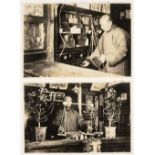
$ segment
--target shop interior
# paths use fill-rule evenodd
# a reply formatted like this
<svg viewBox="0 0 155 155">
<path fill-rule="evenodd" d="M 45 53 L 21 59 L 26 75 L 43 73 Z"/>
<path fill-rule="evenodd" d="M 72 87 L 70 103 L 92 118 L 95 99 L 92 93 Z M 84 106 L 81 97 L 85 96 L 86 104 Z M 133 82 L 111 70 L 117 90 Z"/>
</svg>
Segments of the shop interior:
<svg viewBox="0 0 155 155">
<path fill-rule="evenodd" d="M 130 4 L 111 4 L 107 3 L 99 4 L 75 3 L 77 4 L 28 4 L 23 6 L 23 12 L 24 16 L 23 20 L 24 26 L 24 74 L 25 77 L 38 77 L 42 76 L 46 77 L 71 76 L 92 76 L 96 75 L 101 76 L 113 76 L 113 74 L 107 73 L 100 71 L 92 65 L 86 68 L 81 67 L 83 61 L 93 52 L 97 44 L 99 38 L 103 32 L 100 27 L 99 20 L 102 15 L 106 13 L 111 14 L 115 24 L 120 27 L 126 30 L 130 35 L 131 29 L 131 8 Z M 128 60 L 128 73 L 131 69 L 131 56 L 129 51 Z"/>
<path fill-rule="evenodd" d="M 131 152 L 130 139 L 131 135 L 130 106 L 130 83 L 112 82 L 114 83 L 59 83 L 37 84 L 25 84 L 24 88 L 25 98 L 25 110 L 24 114 L 25 122 L 24 120 L 25 134 L 25 151 L 28 152 Z M 72 104 L 71 106 L 76 112 L 82 118 L 86 125 L 86 127 L 73 132 L 67 132 L 64 127 L 64 130 L 60 132 L 52 124 L 55 118 L 56 113 L 63 107 L 64 100 L 65 96 L 70 96 L 72 99 Z M 111 126 L 116 129 L 112 133 L 108 130 L 106 128 Z M 111 117 L 113 116 L 113 120 L 110 126 L 109 119 Z M 40 131 L 38 133 L 36 128 L 40 128 L 42 127 L 44 128 Z"/>
</svg>

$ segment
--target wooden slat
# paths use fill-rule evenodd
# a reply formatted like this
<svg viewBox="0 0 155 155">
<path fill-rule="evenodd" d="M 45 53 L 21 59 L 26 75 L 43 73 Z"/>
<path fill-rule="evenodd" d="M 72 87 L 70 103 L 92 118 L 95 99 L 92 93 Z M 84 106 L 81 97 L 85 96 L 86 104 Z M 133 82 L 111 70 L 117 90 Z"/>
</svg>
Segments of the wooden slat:
<svg viewBox="0 0 155 155">
<path fill-rule="evenodd" d="M 40 23 L 45 22 L 45 18 L 44 17 L 40 17 L 36 16 L 25 15 L 24 18 L 24 22 L 35 23 Z"/>
</svg>

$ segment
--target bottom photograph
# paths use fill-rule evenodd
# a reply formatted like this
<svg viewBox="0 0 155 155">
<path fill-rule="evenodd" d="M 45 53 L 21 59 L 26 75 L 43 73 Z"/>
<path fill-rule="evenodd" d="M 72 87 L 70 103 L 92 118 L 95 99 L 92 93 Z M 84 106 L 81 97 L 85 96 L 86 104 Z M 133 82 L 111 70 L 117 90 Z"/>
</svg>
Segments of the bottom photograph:
<svg viewBox="0 0 155 155">
<path fill-rule="evenodd" d="M 107 82 L 103 83 L 24 83 L 24 115 L 23 119 L 24 123 L 24 145 L 25 152 L 73 152 L 131 152 L 131 132 L 130 99 L 130 83 L 124 82 Z"/>
</svg>

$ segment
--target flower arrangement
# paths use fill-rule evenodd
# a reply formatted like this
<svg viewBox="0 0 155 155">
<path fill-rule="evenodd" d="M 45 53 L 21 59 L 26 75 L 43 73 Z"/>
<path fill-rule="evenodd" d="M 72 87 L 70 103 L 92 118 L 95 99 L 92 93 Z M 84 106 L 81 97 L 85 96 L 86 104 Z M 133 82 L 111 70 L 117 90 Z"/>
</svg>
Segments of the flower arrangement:
<svg viewBox="0 0 155 155">
<path fill-rule="evenodd" d="M 117 96 L 117 92 L 116 91 L 113 87 L 110 87 L 105 89 L 104 105 L 103 111 L 103 115 L 107 117 L 106 118 L 108 122 L 108 126 L 110 127 L 116 125 L 114 124 L 120 120 L 121 109 L 123 101 L 123 99 L 122 98 Z"/>
<path fill-rule="evenodd" d="M 48 89 L 44 88 L 41 88 L 37 91 L 32 91 L 28 93 L 27 112 L 28 111 L 29 118 L 31 118 L 37 122 L 39 128 L 40 126 L 41 128 L 41 123 L 44 122 L 46 122 L 48 119 L 49 113 L 50 115 L 53 111 L 54 106 L 53 105 L 53 92 L 49 92 Z"/>
</svg>

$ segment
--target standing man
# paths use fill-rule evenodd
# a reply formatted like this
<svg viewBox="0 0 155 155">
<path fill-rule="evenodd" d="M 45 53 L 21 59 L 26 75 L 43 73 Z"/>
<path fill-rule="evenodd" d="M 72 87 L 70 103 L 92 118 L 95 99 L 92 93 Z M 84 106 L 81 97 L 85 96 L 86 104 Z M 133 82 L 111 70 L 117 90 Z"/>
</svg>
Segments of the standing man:
<svg viewBox="0 0 155 155">
<path fill-rule="evenodd" d="M 121 28 L 120 28 L 113 24 L 111 17 L 109 14 L 106 14 L 101 17 L 100 22 L 101 27 L 104 31 L 98 42 L 98 44 L 94 52 L 83 62 L 82 66 L 85 67 L 89 66 L 90 62 L 99 62 L 100 65 L 104 66 L 104 70 L 108 72 L 108 73 L 112 73 L 121 75 L 125 75 L 128 73 L 126 73 L 128 69 L 127 67 L 127 63 L 128 63 L 126 58 L 130 39 L 129 35 L 126 31 Z"/>
<path fill-rule="evenodd" d="M 66 96 L 63 103 L 64 107 L 63 109 L 59 109 L 59 111 L 57 112 L 55 117 L 52 123 L 53 125 L 53 126 L 57 127 L 58 131 L 58 133 L 72 132 L 77 131 L 86 127 L 86 123 L 85 125 L 83 118 L 78 114 L 78 112 L 71 107 L 72 103 L 72 98 L 70 96 Z"/>
</svg>

